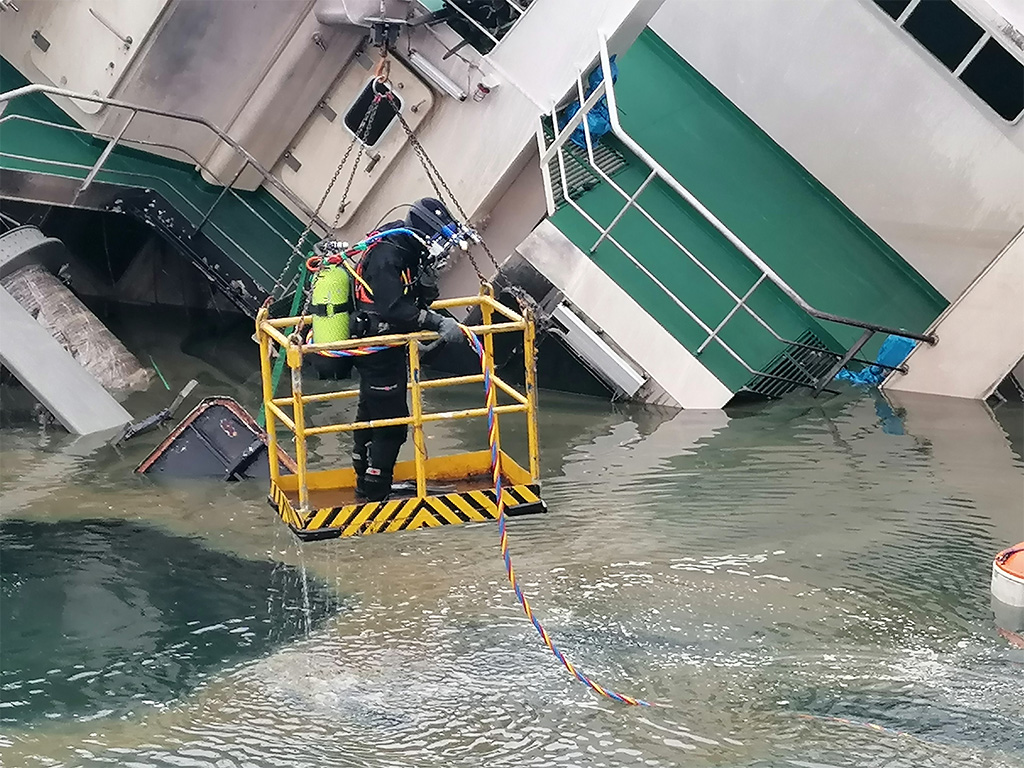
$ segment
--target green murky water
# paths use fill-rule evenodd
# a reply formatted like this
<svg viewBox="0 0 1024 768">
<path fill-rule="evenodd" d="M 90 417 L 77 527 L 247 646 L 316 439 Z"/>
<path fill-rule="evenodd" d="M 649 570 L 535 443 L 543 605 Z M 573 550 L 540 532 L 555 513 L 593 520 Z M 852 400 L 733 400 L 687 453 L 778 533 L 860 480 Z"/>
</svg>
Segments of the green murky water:
<svg viewBox="0 0 1024 768">
<path fill-rule="evenodd" d="M 693 766 L 1024 766 L 1024 653 L 998 637 L 987 590 L 992 554 L 1024 537 L 1024 430 L 1020 409 L 924 399 L 893 403 L 859 393 L 821 401 L 800 398 L 737 413 L 660 413 L 547 394 L 542 399 L 543 474 L 550 513 L 510 522 L 511 546 L 520 580 L 556 641 L 586 672 L 604 684 L 669 706 L 633 710 L 596 698 L 568 676 L 542 646 L 505 582 L 493 523 L 300 545 L 271 513 L 261 483 L 157 483 L 129 472 L 156 441 L 154 435 L 117 453 L 25 426 L 8 426 L 0 435 L 2 482 L 0 646 L 0 759 L 5 766 Z M 250 350 L 199 346 L 158 360 L 176 387 L 198 374 L 204 391 L 240 395 L 251 407 L 254 380 L 223 373 Z M 467 423 L 433 429 L 427 448 L 440 454 L 483 438 Z M 347 453 L 337 440 L 324 440 L 314 448 L 320 463 L 336 462 Z M 128 404 L 136 414 L 159 408 L 167 393 L 149 392 Z M 523 430 L 508 419 L 501 434 L 513 451 L 523 445 Z"/>
</svg>

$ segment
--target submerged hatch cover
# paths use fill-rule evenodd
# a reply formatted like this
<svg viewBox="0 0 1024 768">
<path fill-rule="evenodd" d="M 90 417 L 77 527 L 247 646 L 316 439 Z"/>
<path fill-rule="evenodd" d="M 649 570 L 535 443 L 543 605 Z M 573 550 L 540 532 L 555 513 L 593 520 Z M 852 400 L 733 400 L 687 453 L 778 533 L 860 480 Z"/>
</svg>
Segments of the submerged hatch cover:
<svg viewBox="0 0 1024 768">
<path fill-rule="evenodd" d="M 161 474 L 172 477 L 210 477 L 231 480 L 255 477 L 269 480 L 269 463 L 266 459 L 266 434 L 239 403 L 228 397 L 209 397 L 201 401 L 172 431 L 136 469 L 137 474 Z M 279 459 L 283 467 L 294 472 L 293 462 L 279 451 Z"/>
</svg>

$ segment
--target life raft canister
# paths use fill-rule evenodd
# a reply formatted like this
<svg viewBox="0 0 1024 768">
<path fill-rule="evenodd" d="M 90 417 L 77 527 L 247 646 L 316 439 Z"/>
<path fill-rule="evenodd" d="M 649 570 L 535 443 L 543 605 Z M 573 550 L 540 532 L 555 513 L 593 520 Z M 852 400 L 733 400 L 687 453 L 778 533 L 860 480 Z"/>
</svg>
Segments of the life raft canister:
<svg viewBox="0 0 1024 768">
<path fill-rule="evenodd" d="M 329 343 L 350 339 L 350 317 L 353 307 L 350 276 L 344 266 L 324 261 L 314 277 L 311 296 L 310 311 L 313 317 L 312 321 L 313 343 Z"/>
</svg>

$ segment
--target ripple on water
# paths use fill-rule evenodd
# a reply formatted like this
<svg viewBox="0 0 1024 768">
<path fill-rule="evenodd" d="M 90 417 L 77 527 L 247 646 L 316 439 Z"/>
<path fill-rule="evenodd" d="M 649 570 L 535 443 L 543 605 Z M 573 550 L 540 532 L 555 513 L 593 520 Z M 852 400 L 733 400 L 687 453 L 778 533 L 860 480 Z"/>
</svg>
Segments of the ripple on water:
<svg viewBox="0 0 1024 768">
<path fill-rule="evenodd" d="M 169 536 L 148 526 L 116 521 L 46 523 L 8 520 L 0 522 L 0 546 L 3 550 L 0 624 L 4 629 L 0 691 L 4 691 L 0 721 L 7 725 L 50 719 L 105 717 L 168 702 L 185 694 L 223 668 L 258 655 L 305 632 L 307 621 L 303 606 L 295 601 L 301 594 L 302 573 L 267 562 L 246 561 L 209 550 L 190 540 Z M 308 621 L 317 626 L 336 608 L 337 599 L 314 584 Z"/>
<path fill-rule="evenodd" d="M 46 722 L 10 737 L 6 752 L 60 765 L 227 766 L 698 766 L 1024 766 L 1024 706 L 1021 701 L 1024 655 L 998 643 L 988 614 L 987 569 L 1008 527 L 1005 501 L 1022 482 L 1019 457 L 999 466 L 956 455 L 957 442 L 939 445 L 881 421 L 872 400 L 767 408 L 723 426 L 684 415 L 663 424 L 554 408 L 558 434 L 545 439 L 549 515 L 510 521 L 511 547 L 521 582 L 555 640 L 584 671 L 602 684 L 672 706 L 642 710 L 626 709 L 596 698 L 571 679 L 542 645 L 504 582 L 494 525 L 298 546 L 278 529 L 256 530 L 243 516 L 225 535 L 252 536 L 255 548 L 307 566 L 346 597 L 346 608 L 304 637 L 286 632 L 253 657 L 221 667 L 199 689 L 160 708 L 142 708 L 122 723 L 115 713 L 86 723 Z M 163 551 L 135 552 L 140 570 L 158 573 Z M 197 630 L 253 614 L 238 607 L 204 621 Z M 281 588 L 281 603 L 301 606 L 300 588 L 293 580 Z M 219 626 L 196 637 L 222 636 Z M 288 627 L 284 611 L 271 624 Z"/>
</svg>

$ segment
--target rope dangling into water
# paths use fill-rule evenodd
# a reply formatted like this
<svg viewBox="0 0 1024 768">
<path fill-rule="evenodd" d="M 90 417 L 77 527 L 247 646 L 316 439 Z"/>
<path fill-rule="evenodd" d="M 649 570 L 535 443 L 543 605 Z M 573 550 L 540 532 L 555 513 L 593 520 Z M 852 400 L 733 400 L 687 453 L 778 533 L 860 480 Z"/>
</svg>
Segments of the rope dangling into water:
<svg viewBox="0 0 1024 768">
<path fill-rule="evenodd" d="M 571 675 L 587 687 L 606 698 L 632 706 L 653 706 L 650 702 L 608 689 L 593 681 L 573 664 L 553 641 L 544 626 L 534 613 L 517 580 L 511 558 L 506 527 L 506 519 L 500 467 L 500 449 L 495 409 L 496 395 L 491 377 L 491 370 L 487 363 L 484 349 L 478 337 L 466 327 L 459 325 L 479 358 L 484 380 L 484 387 L 488 411 L 487 415 L 488 441 L 491 457 L 491 464 L 497 510 L 501 552 L 508 580 L 527 617 L 531 622 L 546 646 Z"/>
<path fill-rule="evenodd" d="M 632 706 L 649 707 L 652 703 L 604 687 L 592 680 L 572 663 L 553 641 L 543 624 L 536 616 L 516 577 L 509 549 L 500 461 L 500 447 L 495 410 L 496 394 L 484 348 L 477 335 L 467 327 L 459 325 L 470 345 L 478 356 L 484 380 L 484 388 L 487 405 L 488 442 L 491 458 L 491 466 L 498 516 L 501 555 L 504 561 L 507 578 L 515 593 L 518 601 L 546 646 L 567 671 L 583 684 L 605 698 Z M 332 351 L 320 353 L 338 357 L 354 357 L 372 354 L 388 347 L 384 346 L 367 346 L 354 349 Z"/>
</svg>

